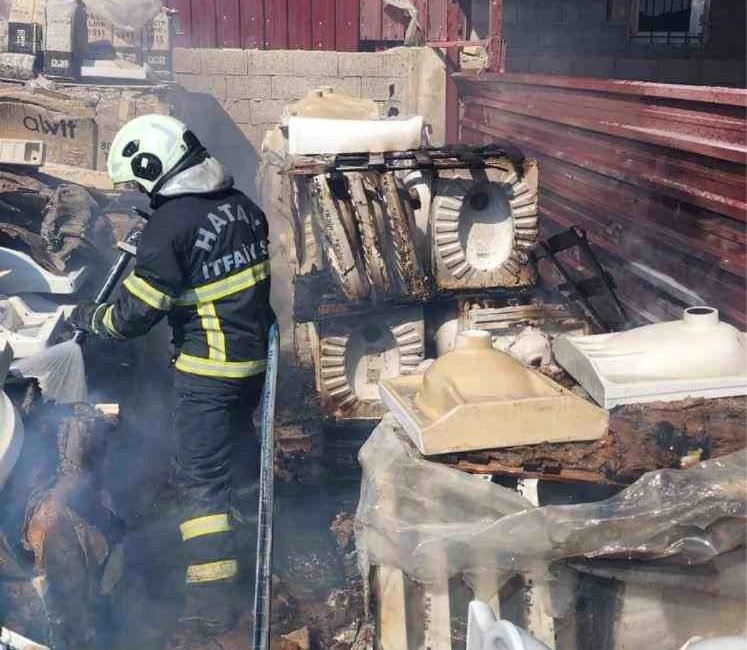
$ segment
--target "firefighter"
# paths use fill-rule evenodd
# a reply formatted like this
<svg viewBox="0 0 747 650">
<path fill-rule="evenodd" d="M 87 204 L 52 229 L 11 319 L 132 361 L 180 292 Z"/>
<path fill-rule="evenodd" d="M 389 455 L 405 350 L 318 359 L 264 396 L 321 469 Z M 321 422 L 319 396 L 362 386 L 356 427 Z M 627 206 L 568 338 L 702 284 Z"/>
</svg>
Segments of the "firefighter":
<svg viewBox="0 0 747 650">
<path fill-rule="evenodd" d="M 174 358 L 175 396 L 173 419 L 177 444 L 175 463 L 185 513 L 179 527 L 187 564 L 185 576 L 187 597 L 183 618 L 205 631 L 220 634 L 234 624 L 236 602 L 243 600 L 233 596 L 239 570 L 231 496 L 237 475 L 256 478 L 257 444 L 250 442 L 253 413 L 259 402 L 265 374 L 269 329 L 276 318 L 270 305 L 270 272 L 268 250 L 268 224 L 262 211 L 233 185 L 233 179 L 184 124 L 169 116 L 145 115 L 126 124 L 113 140 L 107 167 L 115 187 L 135 184 L 149 196 L 154 211 L 139 242 L 134 270 L 124 282 L 120 297 L 110 305 L 80 304 L 72 314 L 72 326 L 115 341 L 142 336 L 166 316 L 173 330 L 176 353 Z"/>
</svg>

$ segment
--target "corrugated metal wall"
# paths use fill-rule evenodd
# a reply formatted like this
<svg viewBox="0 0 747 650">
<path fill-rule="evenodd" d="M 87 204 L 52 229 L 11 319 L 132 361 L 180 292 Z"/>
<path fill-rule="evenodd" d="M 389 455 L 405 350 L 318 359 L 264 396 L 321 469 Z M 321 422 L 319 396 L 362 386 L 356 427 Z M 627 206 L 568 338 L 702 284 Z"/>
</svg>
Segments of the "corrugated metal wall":
<svg viewBox="0 0 747 650">
<path fill-rule="evenodd" d="M 457 75 L 463 107 L 461 140 L 475 145 L 507 139 L 540 162 L 541 210 L 546 235 L 576 224 L 585 228 L 617 279 L 624 302 L 643 319 L 654 320 L 679 316 L 682 305 L 703 302 L 720 309 L 726 319 L 744 328 L 746 323 L 747 215 L 747 90 L 531 75 Z"/>
<path fill-rule="evenodd" d="M 402 43 L 405 35 L 405 21 L 391 9 L 384 9 L 383 0 L 167 0 L 166 5 L 178 11 L 176 19 L 176 45 L 180 47 L 223 48 L 297 49 L 351 51 L 375 48 L 378 43 Z M 446 39 L 447 9 L 450 0 L 412 0 L 419 11 L 420 21 L 430 40 Z"/>
</svg>

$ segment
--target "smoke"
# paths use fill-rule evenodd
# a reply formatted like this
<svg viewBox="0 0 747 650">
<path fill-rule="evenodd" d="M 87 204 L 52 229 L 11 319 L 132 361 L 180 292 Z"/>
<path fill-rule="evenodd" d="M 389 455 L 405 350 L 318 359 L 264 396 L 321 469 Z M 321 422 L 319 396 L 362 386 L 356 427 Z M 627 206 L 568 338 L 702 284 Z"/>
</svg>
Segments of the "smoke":
<svg viewBox="0 0 747 650">
<path fill-rule="evenodd" d="M 90 12 L 98 15 L 118 26 L 139 30 L 143 29 L 147 23 L 157 15 L 162 6 L 161 0 L 85 0 L 84 3 Z"/>
</svg>

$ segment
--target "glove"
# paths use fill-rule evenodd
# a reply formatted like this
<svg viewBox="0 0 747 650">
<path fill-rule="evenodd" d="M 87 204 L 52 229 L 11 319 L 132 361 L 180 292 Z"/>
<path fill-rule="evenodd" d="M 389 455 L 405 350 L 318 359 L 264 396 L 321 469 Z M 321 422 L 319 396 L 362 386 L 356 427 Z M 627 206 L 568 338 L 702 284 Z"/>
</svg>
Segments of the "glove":
<svg viewBox="0 0 747 650">
<path fill-rule="evenodd" d="M 70 324 L 76 329 L 91 334 L 98 334 L 101 330 L 101 320 L 108 305 L 104 304 L 98 305 L 92 302 L 87 302 L 76 306 L 71 315 L 70 320 Z"/>
</svg>

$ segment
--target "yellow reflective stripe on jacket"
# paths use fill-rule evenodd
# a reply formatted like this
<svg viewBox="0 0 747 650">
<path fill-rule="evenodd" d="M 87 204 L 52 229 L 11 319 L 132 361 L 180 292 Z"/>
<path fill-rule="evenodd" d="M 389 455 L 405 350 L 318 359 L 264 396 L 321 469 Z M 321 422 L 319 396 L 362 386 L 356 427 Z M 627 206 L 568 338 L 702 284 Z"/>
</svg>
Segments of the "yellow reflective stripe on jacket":
<svg viewBox="0 0 747 650">
<path fill-rule="evenodd" d="M 106 310 L 103 317 L 102 323 L 104 327 L 107 331 L 109 335 L 115 338 L 122 339 L 127 338 L 120 334 L 117 330 L 113 323 L 113 315 L 114 305 L 110 305 Z"/>
<path fill-rule="evenodd" d="M 263 262 L 225 279 L 209 284 L 198 287 L 179 296 L 174 303 L 178 305 L 194 305 L 203 303 L 214 302 L 254 286 L 260 282 L 266 280 L 270 277 L 270 262 Z"/>
<path fill-rule="evenodd" d="M 238 571 L 238 564 L 236 560 L 227 560 L 210 563 L 188 566 L 186 580 L 190 584 L 210 582 L 228 579 L 237 575 Z"/>
<path fill-rule="evenodd" d="M 242 379 L 262 374 L 266 370 L 267 360 L 238 362 L 219 361 L 192 356 L 182 352 L 177 359 L 175 366 L 178 370 L 191 374 L 210 377 Z"/>
<path fill-rule="evenodd" d="M 221 324 L 214 303 L 198 304 L 197 312 L 201 319 L 201 325 L 206 334 L 210 360 L 217 361 L 226 361 L 226 340 L 221 328 Z"/>
<path fill-rule="evenodd" d="M 230 532 L 232 528 L 227 514 L 217 514 L 196 518 L 185 522 L 180 525 L 182 540 L 187 541 L 198 537 L 226 532 Z"/>
<path fill-rule="evenodd" d="M 171 297 L 154 287 L 145 280 L 137 276 L 133 273 L 124 281 L 123 286 L 132 294 L 140 300 L 155 309 L 163 311 L 168 311 L 172 308 L 173 300 Z"/>
</svg>

